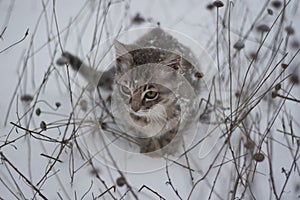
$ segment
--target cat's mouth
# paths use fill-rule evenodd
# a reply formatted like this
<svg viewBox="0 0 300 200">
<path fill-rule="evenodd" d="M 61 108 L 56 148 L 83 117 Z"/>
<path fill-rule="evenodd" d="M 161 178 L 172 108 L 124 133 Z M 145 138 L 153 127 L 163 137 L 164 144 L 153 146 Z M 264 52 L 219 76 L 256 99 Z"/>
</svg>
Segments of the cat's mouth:
<svg viewBox="0 0 300 200">
<path fill-rule="evenodd" d="M 150 122 L 150 120 L 145 116 L 138 115 L 134 113 L 130 112 L 129 114 L 133 121 L 138 125 L 142 127 L 147 126 Z"/>
</svg>

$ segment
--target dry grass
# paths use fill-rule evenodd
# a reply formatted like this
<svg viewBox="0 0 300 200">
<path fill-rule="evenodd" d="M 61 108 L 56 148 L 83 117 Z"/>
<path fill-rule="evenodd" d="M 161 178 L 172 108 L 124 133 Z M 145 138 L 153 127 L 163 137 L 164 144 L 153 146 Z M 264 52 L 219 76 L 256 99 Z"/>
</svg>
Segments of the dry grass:
<svg viewBox="0 0 300 200">
<path fill-rule="evenodd" d="M 300 181 L 299 152 L 300 144 L 299 101 L 299 31 L 297 26 L 299 14 L 298 6 L 299 2 L 295 0 L 266 0 L 257 6 L 254 2 L 223 1 L 223 7 L 220 1 L 200 3 L 191 0 L 190 5 L 181 7 L 191 12 L 186 16 L 165 2 L 160 4 L 162 8 L 171 11 L 156 15 L 155 11 L 136 12 L 137 8 L 145 8 L 137 2 L 123 1 L 87 1 L 71 13 L 72 18 L 65 20 L 60 17 L 65 8 L 61 8 L 58 1 L 42 0 L 34 29 L 27 30 L 24 37 L 0 49 L 0 56 L 9 54 L 20 45 L 24 44 L 26 51 L 13 57 L 21 57 L 17 78 L 17 84 L 7 93 L 12 94 L 6 113 L 2 111 L 4 122 L 0 143 L 1 168 L 0 173 L 0 199 L 138 199 L 294 199 L 300 197 Z M 204 134 L 200 126 L 210 126 L 204 136 L 195 139 L 191 145 L 184 146 L 185 152 L 177 157 L 167 156 L 161 158 L 163 166 L 155 171 L 130 171 L 131 157 L 122 162 L 116 153 L 114 144 L 123 148 L 132 147 L 136 143 L 133 139 L 116 129 L 116 123 L 108 105 L 110 100 L 101 91 L 91 92 L 83 80 L 74 73 L 69 66 L 60 67 L 55 64 L 57 59 L 64 50 L 72 50 L 93 66 L 99 67 L 100 44 L 109 37 L 134 28 L 157 24 L 177 30 L 185 29 L 188 34 L 194 28 L 193 37 L 201 43 L 215 62 L 218 73 L 213 76 L 206 92 L 201 94 L 203 111 L 199 121 L 200 127 L 196 134 Z M 9 20 L 16 3 L 12 1 L 0 34 L 0 38 L 5 41 L 7 37 L 6 33 L 11 26 Z M 204 22 L 188 18 L 201 10 L 210 19 Z M 85 137 L 101 142 L 96 152 L 89 150 L 90 146 Z M 135 160 L 147 165 L 158 162 L 156 158 L 142 157 Z M 162 16 L 172 17 L 168 25 Z M 175 7 L 182 4 L 174 3 Z"/>
</svg>

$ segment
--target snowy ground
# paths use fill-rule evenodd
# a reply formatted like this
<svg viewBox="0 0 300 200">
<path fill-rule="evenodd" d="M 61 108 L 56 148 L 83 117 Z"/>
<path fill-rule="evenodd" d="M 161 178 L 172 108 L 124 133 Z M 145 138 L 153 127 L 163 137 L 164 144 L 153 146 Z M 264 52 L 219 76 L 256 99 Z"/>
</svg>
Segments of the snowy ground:
<svg viewBox="0 0 300 200">
<path fill-rule="evenodd" d="M 0 158 L 0 199 L 97 199 L 198 199 L 300 199 L 300 149 L 299 65 L 300 21 L 299 0 L 288 1 L 280 0 L 223 1 L 225 7 L 209 7 L 212 1 L 199 1 L 195 0 L 183 1 L 157 1 L 138 0 L 126 1 L 68 0 L 62 1 L 38 0 L 22 1 L 0 1 L 0 56 L 2 73 L 0 73 L 0 91 L 2 95 L 0 102 Z M 97 140 L 85 142 L 83 138 L 92 137 L 95 130 L 95 115 L 84 112 L 82 99 L 89 99 L 89 92 L 82 93 L 86 82 L 75 73 L 57 65 L 56 60 L 60 57 L 62 50 L 72 52 L 88 62 L 90 54 L 97 52 L 97 48 L 120 33 L 125 34 L 124 39 L 129 41 L 135 39 L 128 32 L 138 28 L 155 27 L 159 23 L 162 28 L 178 32 L 201 52 L 194 52 L 204 64 L 211 63 L 204 69 L 207 79 L 207 90 L 200 96 L 208 101 L 210 121 L 200 119 L 193 144 L 186 146 L 187 153 L 180 156 L 168 156 L 156 158 L 129 152 L 118 154 L 118 146 L 108 145 L 102 151 L 106 153 L 95 156 L 88 154 L 104 144 Z M 128 180 L 124 187 L 117 186 L 117 180 L 120 176 Z M 24 100 L 27 94 L 34 98 L 28 101 Z M 267 31 L 263 32 L 262 24 L 268 25 Z M 214 74 L 217 82 L 209 82 Z M 240 51 L 236 51 L 241 44 L 245 45 Z M 47 130 L 41 131 L 44 125 L 42 121 L 46 124 Z M 88 104 L 88 110 L 92 111 L 92 105 Z M 208 99 L 209 90 L 212 94 L 212 98 Z M 234 46 L 237 41 L 243 41 L 238 45 Z M 201 140 L 208 133 L 208 138 Z M 112 155 L 107 155 L 107 148 Z M 218 68 L 221 73 L 215 73 Z"/>
</svg>

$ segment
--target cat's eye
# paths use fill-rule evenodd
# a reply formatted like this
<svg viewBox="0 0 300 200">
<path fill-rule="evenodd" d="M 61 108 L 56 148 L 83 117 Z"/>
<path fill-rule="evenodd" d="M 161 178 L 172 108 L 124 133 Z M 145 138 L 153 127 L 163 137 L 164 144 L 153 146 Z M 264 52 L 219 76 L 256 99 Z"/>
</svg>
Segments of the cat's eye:
<svg viewBox="0 0 300 200">
<path fill-rule="evenodd" d="M 151 91 L 149 91 L 145 94 L 145 98 L 152 100 L 156 98 L 158 96 L 158 92 L 150 90 Z"/>
<path fill-rule="evenodd" d="M 131 90 L 127 87 L 123 85 L 121 87 L 122 94 L 123 93 L 126 95 L 131 95 Z"/>
</svg>

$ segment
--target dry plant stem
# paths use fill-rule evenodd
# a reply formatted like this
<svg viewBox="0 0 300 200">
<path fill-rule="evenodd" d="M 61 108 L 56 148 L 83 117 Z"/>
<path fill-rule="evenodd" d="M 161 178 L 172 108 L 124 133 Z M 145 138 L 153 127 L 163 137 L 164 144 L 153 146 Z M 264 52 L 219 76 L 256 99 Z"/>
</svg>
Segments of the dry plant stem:
<svg viewBox="0 0 300 200">
<path fill-rule="evenodd" d="M 234 189 L 232 193 L 232 198 L 234 197 L 236 192 L 237 186 L 239 179 L 241 179 L 242 175 L 239 172 L 235 156 L 235 154 L 231 146 L 230 138 L 233 132 L 233 127 L 235 126 L 233 120 L 233 114 L 232 116 L 233 110 L 233 99 L 232 80 L 232 74 L 231 55 L 231 40 L 230 32 L 231 28 L 230 24 L 231 18 L 231 9 L 232 3 L 230 0 L 229 4 L 228 17 L 228 46 L 229 44 L 228 51 L 228 56 L 229 74 L 229 80 L 230 86 L 229 84 L 230 92 L 230 114 L 231 112 L 230 119 L 230 125 L 229 130 L 225 131 L 228 133 L 227 141 L 229 145 L 229 148 L 233 158 L 234 162 L 233 161 L 238 177 L 236 183 L 236 187 L 234 187 Z M 228 124 L 226 123 L 225 123 L 226 125 Z M 227 126 L 226 127 L 227 129 Z M 218 172 L 219 174 L 219 171 Z"/>
<path fill-rule="evenodd" d="M 12 106 L 13 103 L 17 95 L 18 90 L 21 84 L 23 76 L 25 75 L 25 73 L 27 66 L 28 56 L 27 54 L 27 58 L 26 58 L 22 68 L 21 74 L 18 80 L 18 82 L 16 86 L 12 96 L 9 104 L 8 107 L 4 122 L 4 126 L 8 125 L 7 124 L 8 119 Z M 29 54 L 29 51 L 28 52 Z"/>
<path fill-rule="evenodd" d="M 286 96 L 278 94 L 275 94 L 277 98 L 278 97 L 288 100 L 293 101 L 299 103 L 300 103 L 300 100 L 298 99 L 293 98 Z"/>
<path fill-rule="evenodd" d="M 219 74 L 220 72 L 220 67 L 219 52 L 219 7 L 217 7 L 217 20 L 216 24 L 217 22 L 216 27 L 216 39 L 217 55 L 217 64 Z"/>
<path fill-rule="evenodd" d="M 102 37 L 103 32 L 105 23 L 107 18 L 108 12 L 111 6 L 111 2 L 109 0 L 107 7 L 104 11 L 103 21 L 102 24 L 101 29 L 99 35 L 99 37 L 96 50 L 95 55 L 95 59 L 93 63 L 93 67 L 95 64 L 96 58 L 98 54 L 100 46 L 100 44 Z M 94 40 L 91 48 L 91 50 L 93 49 L 95 44 L 93 43 L 95 42 Z M 97 30 L 98 29 L 95 29 L 95 34 Z M 97 23 L 97 18 L 96 21 Z M 100 8 L 100 5 L 99 6 Z"/>
<path fill-rule="evenodd" d="M 258 21 L 262 16 L 265 12 L 269 4 L 270 0 L 267 0 L 263 6 L 262 7 L 259 13 L 254 20 L 250 27 L 246 32 L 242 38 L 241 41 L 243 42 L 248 39 L 248 38 L 250 34 L 253 30 Z M 237 50 L 235 50 L 235 52 L 232 57 L 232 59 L 236 58 L 236 55 L 237 57 L 239 51 Z M 225 65 L 225 61 L 223 65 Z"/>
<path fill-rule="evenodd" d="M 104 143 L 106 148 L 105 149 L 108 154 L 108 155 L 110 158 L 114 166 L 117 170 L 118 174 L 119 172 L 120 177 L 125 177 L 123 173 L 119 168 L 115 160 L 108 147 L 106 143 L 105 144 L 105 140 L 103 140 L 103 144 Z M 138 197 L 137 196 L 133 190 L 130 184 L 126 181 L 125 184 L 126 185 L 128 189 L 131 193 L 133 195 L 134 199 L 138 200 Z"/>
<path fill-rule="evenodd" d="M 3 160 L 11 166 L 19 175 L 20 176 L 33 188 L 35 192 L 39 194 L 39 195 L 42 199 L 47 200 L 47 197 L 43 195 L 39 189 L 28 179 L 24 176 L 26 175 L 22 175 L 24 174 L 18 170 L 7 158 L 1 151 L 0 154 L 2 160 Z"/>
<path fill-rule="evenodd" d="M 15 197 L 16 195 L 19 200 L 20 198 L 17 196 L 21 196 L 21 200 L 22 199 L 26 199 L 24 194 L 21 189 L 16 179 L 12 173 L 8 165 L 6 164 L 8 163 L 2 162 L 4 165 L 8 173 L 10 178 L 12 179 L 13 183 L 17 190 L 16 192 L 12 193 Z"/>
<path fill-rule="evenodd" d="M 16 42 L 12 44 L 4 49 L 0 51 L 0 54 L 15 46 L 16 45 L 17 45 L 23 41 L 25 40 L 29 33 L 29 29 L 27 29 L 23 38 Z"/>
<path fill-rule="evenodd" d="M 166 173 L 168 180 L 166 183 L 166 184 L 171 186 L 172 189 L 178 198 L 182 200 L 182 198 L 179 194 L 178 190 L 176 189 L 175 188 L 172 183 L 169 173 L 168 166 L 167 162 L 166 164 Z"/>
<path fill-rule="evenodd" d="M 184 154 L 187 165 L 187 167 L 189 171 L 189 173 L 191 180 L 192 185 L 194 185 L 194 178 L 192 173 L 192 169 L 191 168 L 189 159 L 188 154 Z M 185 143 L 183 141 L 183 146 L 185 152 L 186 150 Z"/>
<path fill-rule="evenodd" d="M 53 10 L 51 11 L 53 11 L 53 15 L 54 17 L 55 23 L 57 34 L 58 41 L 60 46 L 61 51 L 63 52 L 63 47 L 61 41 L 59 29 L 57 18 L 56 11 L 56 0 L 51 0 L 53 1 L 53 5 L 51 6 L 53 6 Z"/>
<path fill-rule="evenodd" d="M 77 21 L 84 10 L 88 5 L 89 3 L 89 1 L 86 1 L 86 2 L 82 7 L 78 13 L 71 21 L 68 26 L 59 31 L 60 33 L 61 34 L 67 31 L 69 31 L 69 28 Z M 47 42 L 46 42 L 39 47 L 29 55 L 29 59 L 30 58 L 34 56 L 45 48 L 51 42 L 57 39 L 58 35 L 57 34 L 48 39 Z M 40 15 L 36 24 L 38 25 L 39 24 L 38 21 L 39 22 L 44 11 L 43 10 L 41 15 Z M 46 4 L 47 4 L 51 1 L 49 0 L 48 0 Z M 35 33 L 37 30 L 37 26 L 35 28 Z"/>
<path fill-rule="evenodd" d="M 96 43 L 97 34 L 98 28 L 98 20 L 100 19 L 99 16 L 101 5 L 102 1 L 99 1 L 98 5 L 97 6 L 96 16 L 94 30 L 92 41 L 91 47 L 90 50 L 91 51 L 93 50 Z M 92 64 L 91 66 L 93 66 Z"/>
<path fill-rule="evenodd" d="M 271 190 L 272 190 L 274 195 L 277 200 L 279 199 L 278 195 L 276 191 L 276 188 L 274 178 L 273 168 L 272 163 L 270 149 L 270 147 L 271 143 L 270 145 L 268 141 L 267 143 L 267 154 L 269 155 L 268 158 L 269 174 L 271 185 Z"/>
<path fill-rule="evenodd" d="M 281 11 L 272 24 L 270 28 L 264 37 L 256 52 L 255 58 L 256 56 L 257 58 L 258 54 L 263 46 L 263 45 L 268 37 L 271 31 L 275 25 L 281 15 L 282 15 L 283 11 L 282 9 Z M 253 64 L 255 60 L 256 59 L 252 59 L 246 71 L 246 72 L 242 85 L 240 93 L 241 96 L 243 93 L 244 88 L 247 80 L 248 75 Z M 239 106 L 239 102 L 238 100 L 238 104 Z M 290 2 L 289 0 L 288 4 Z"/>
<path fill-rule="evenodd" d="M 0 181 L 4 186 L 16 199 L 20 199 L 15 193 L 12 188 L 8 185 L 7 185 L 6 181 L 8 180 L 3 180 L 0 176 Z M 21 195 L 24 200 L 25 198 L 25 197 L 22 193 L 20 189 L 17 187 L 19 189 L 17 189 L 19 193 L 19 195 Z"/>
<path fill-rule="evenodd" d="M 259 146 L 258 144 L 258 149 L 261 149 L 262 144 L 265 140 L 266 137 L 274 123 L 277 118 L 277 117 L 282 109 L 285 103 L 285 100 L 284 100 L 279 107 L 277 113 L 276 111 L 275 115 L 272 120 L 268 123 L 269 125 L 266 129 L 261 140 Z M 278 194 L 277 194 L 276 190 L 275 183 L 273 175 L 272 162 L 269 150 L 269 148 L 267 148 L 268 154 L 269 167 L 271 182 L 273 192 L 275 197 L 279 200 Z M 270 145 L 272 145 L 273 144 L 269 144 L 268 140 L 266 143 Z M 256 164 L 255 167 L 256 169 Z"/>
<path fill-rule="evenodd" d="M 125 193 L 121 196 L 119 200 L 120 200 L 124 199 L 128 192 L 129 192 L 128 188 Z"/>
<path fill-rule="evenodd" d="M 168 161 L 170 161 L 179 166 L 192 172 L 195 172 L 198 171 L 190 167 L 180 163 L 165 156 L 163 158 Z"/>
<path fill-rule="evenodd" d="M 113 186 L 109 188 L 107 184 L 105 183 L 104 179 L 102 179 L 93 163 L 93 161 L 92 157 L 90 157 L 89 162 L 89 163 L 91 166 L 94 172 L 95 170 L 96 174 L 96 178 L 103 184 L 106 189 L 105 193 L 108 192 L 113 199 L 116 200 L 115 196 L 111 193 L 111 189 Z M 115 191 L 115 186 L 114 188 L 114 193 Z"/>
<path fill-rule="evenodd" d="M 202 181 L 205 180 L 205 179 L 208 175 L 210 171 L 213 167 L 213 166 L 217 160 L 219 155 L 220 155 L 226 145 L 225 141 L 222 146 L 217 153 L 217 154 L 209 166 L 208 170 L 205 173 L 201 178 L 197 180 L 191 189 L 191 190 L 188 196 L 187 200 L 189 200 L 190 199 L 192 194 L 193 194 L 193 192 L 198 184 Z"/>
<path fill-rule="evenodd" d="M 211 199 L 212 195 L 214 191 L 214 189 L 216 185 L 219 175 L 225 162 L 224 163 L 226 153 L 228 149 L 227 147 L 224 154 L 224 156 L 222 158 L 221 164 L 218 165 L 218 168 L 217 173 L 213 181 L 213 186 L 212 184 L 208 199 Z M 222 197 L 218 194 L 215 192 L 219 199 L 222 199 Z"/>
<path fill-rule="evenodd" d="M 137 191 L 140 192 L 145 188 L 147 189 L 156 195 L 161 199 L 159 200 L 167 200 L 158 193 L 152 189 L 145 185 L 144 185 Z"/>
<path fill-rule="evenodd" d="M 228 10 L 229 8 L 228 15 L 228 47 L 228 64 L 229 70 L 230 88 L 230 113 L 232 113 L 233 109 L 233 98 L 232 93 L 233 95 L 232 84 L 232 72 L 231 55 L 231 36 L 230 34 L 231 28 L 230 24 L 231 20 L 231 7 L 233 3 L 228 1 Z M 230 130 L 233 125 L 233 117 L 231 114 L 230 121 Z M 229 134 L 231 135 L 232 133 L 230 132 Z"/>
<path fill-rule="evenodd" d="M 112 186 L 102 193 L 95 198 L 99 198 L 106 194 L 108 192 L 112 189 L 115 191 L 115 187 L 116 188 L 114 185 Z M 115 198 L 114 197 L 114 199 L 115 199 Z"/>
<path fill-rule="evenodd" d="M 4 28 L 0 34 L 0 39 L 3 39 L 3 36 L 7 28 L 7 26 L 5 27 Z"/>
<path fill-rule="evenodd" d="M 288 172 L 286 172 L 286 179 L 282 187 L 281 191 L 279 195 L 279 199 L 281 199 L 287 184 L 291 174 L 292 174 L 293 168 L 294 170 L 296 165 L 298 164 L 296 162 L 299 158 L 299 152 L 300 144 L 300 140 L 297 140 L 297 148 L 295 154 L 293 158 L 292 165 L 291 164 L 290 168 Z"/>
<path fill-rule="evenodd" d="M 91 190 L 93 185 L 93 181 L 91 181 L 91 183 L 87 191 L 82 195 L 81 199 L 83 199 L 88 195 Z"/>
</svg>

